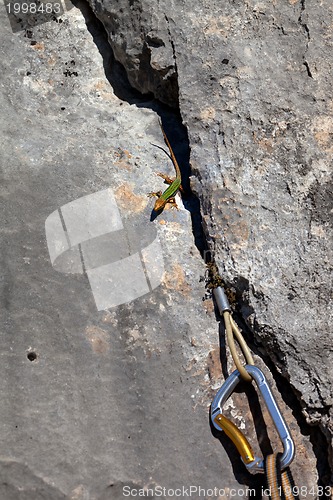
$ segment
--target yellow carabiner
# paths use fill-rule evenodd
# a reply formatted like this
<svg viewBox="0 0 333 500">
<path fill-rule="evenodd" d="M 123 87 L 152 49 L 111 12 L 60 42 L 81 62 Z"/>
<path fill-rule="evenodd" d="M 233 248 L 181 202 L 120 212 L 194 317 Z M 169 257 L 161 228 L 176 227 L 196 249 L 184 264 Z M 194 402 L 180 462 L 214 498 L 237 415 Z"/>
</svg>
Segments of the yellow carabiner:
<svg viewBox="0 0 333 500">
<path fill-rule="evenodd" d="M 252 449 L 247 439 L 243 434 L 236 426 L 236 425 L 223 415 L 220 413 L 214 416 L 214 421 L 225 433 L 232 441 L 235 445 L 245 464 L 249 464 L 255 462 L 255 457 Z"/>
</svg>

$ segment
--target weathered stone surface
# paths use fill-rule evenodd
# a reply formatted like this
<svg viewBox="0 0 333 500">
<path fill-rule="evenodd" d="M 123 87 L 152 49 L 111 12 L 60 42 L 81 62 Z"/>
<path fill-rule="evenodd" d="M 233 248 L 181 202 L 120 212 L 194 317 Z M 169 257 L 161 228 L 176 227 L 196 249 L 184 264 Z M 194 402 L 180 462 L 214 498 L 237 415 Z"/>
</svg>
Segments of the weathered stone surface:
<svg viewBox="0 0 333 500">
<path fill-rule="evenodd" d="M 83 500 L 123 498 L 123 488 L 198 486 L 223 489 L 227 499 L 232 487 L 245 499 L 244 487 L 261 487 L 261 480 L 246 473 L 230 441 L 213 439 L 208 420 L 208 406 L 221 381 L 220 346 L 224 373 L 233 368 L 218 340 L 218 325 L 211 300 L 203 301 L 205 267 L 193 240 L 190 216 L 182 205 L 179 211 L 166 210 L 161 218 L 150 222 L 152 203 L 145 193 L 162 188 L 153 171 L 172 169 L 164 154 L 150 143 L 163 145 L 155 111 L 163 114 L 178 157 L 186 164 L 188 142 L 171 112 L 133 91 L 114 56 L 124 65 L 131 85 L 179 109 L 189 132 L 194 186 L 201 199 L 206 231 L 226 280 L 234 284 L 240 311 L 253 331 L 252 346 L 272 370 L 256 355 L 255 360 L 268 375 L 297 443 L 298 455 L 293 469 L 298 485 L 315 486 L 318 472 L 323 474 L 331 432 L 328 419 L 331 393 L 329 315 L 328 301 L 330 253 L 328 180 L 331 171 L 330 64 L 330 5 L 292 2 L 273 7 L 265 4 L 202 2 L 168 7 L 153 2 L 93 3 L 94 12 L 106 26 L 113 56 L 104 33 L 85 4 L 78 5 L 86 18 L 89 34 L 80 11 L 74 8 L 55 21 L 12 34 L 3 10 L 1 21 L 1 114 L 2 168 L 1 377 L 2 381 L 0 495 L 4 500 L 34 498 Z M 135 217 L 139 228 L 152 223 L 158 231 L 166 271 L 161 286 L 145 296 L 107 311 L 97 311 L 87 275 L 51 266 L 45 233 L 45 219 L 67 203 L 112 187 L 123 220 Z M 245 394 L 230 399 L 229 416 L 239 424 L 259 452 Z M 327 438 L 303 424 L 297 405 L 286 397 L 293 387 L 310 422 L 320 424 Z"/>
<path fill-rule="evenodd" d="M 171 166 L 164 153 L 150 143 L 164 145 L 155 114 L 151 109 L 128 105 L 117 98 L 105 77 L 102 58 L 88 31 L 80 10 L 69 11 L 60 21 L 37 26 L 27 36 L 25 31 L 12 34 L 4 12 L 1 19 L 1 140 L 2 144 L 1 223 L 1 400 L 0 411 L 1 431 L 0 498 L 4 500 L 33 498 L 82 500 L 101 498 L 123 498 L 123 486 L 142 488 L 148 484 L 169 488 L 184 485 L 239 487 L 224 451 L 211 434 L 207 417 L 211 393 L 206 368 L 206 359 L 213 343 L 217 341 L 217 331 L 213 308 L 201 300 L 205 290 L 199 277 L 206 271 L 194 243 L 189 214 L 182 206 L 179 211 L 166 210 L 162 217 L 150 223 L 153 202 L 145 194 L 163 186 L 154 171 L 172 172 Z M 162 286 L 146 296 L 106 311 L 97 311 L 87 277 L 74 269 L 52 267 L 45 232 L 45 220 L 61 206 L 109 187 L 113 190 L 123 219 L 136 215 L 141 227 L 154 225 L 159 231 L 166 271 Z M 113 58 L 104 37 L 91 19 L 89 26 L 106 62 Z M 133 98 L 133 93 L 118 76 L 118 85 Z M 198 449 L 202 448 L 206 462 L 204 467 Z M 228 464 L 221 477 L 224 459 Z"/>
</svg>

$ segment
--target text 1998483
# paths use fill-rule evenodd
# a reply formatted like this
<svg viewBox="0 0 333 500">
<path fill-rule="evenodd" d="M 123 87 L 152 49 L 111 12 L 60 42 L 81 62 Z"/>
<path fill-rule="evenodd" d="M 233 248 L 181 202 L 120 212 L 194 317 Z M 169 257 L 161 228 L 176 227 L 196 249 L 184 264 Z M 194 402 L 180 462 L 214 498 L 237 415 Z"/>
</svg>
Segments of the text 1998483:
<svg viewBox="0 0 333 500">
<path fill-rule="evenodd" d="M 7 13 L 13 33 L 28 30 L 38 25 L 51 21 L 60 22 L 59 18 L 64 14 L 64 12 L 73 8 L 73 4 L 68 0 L 28 0 L 24 1 L 10 0 L 4 0 Z"/>
</svg>

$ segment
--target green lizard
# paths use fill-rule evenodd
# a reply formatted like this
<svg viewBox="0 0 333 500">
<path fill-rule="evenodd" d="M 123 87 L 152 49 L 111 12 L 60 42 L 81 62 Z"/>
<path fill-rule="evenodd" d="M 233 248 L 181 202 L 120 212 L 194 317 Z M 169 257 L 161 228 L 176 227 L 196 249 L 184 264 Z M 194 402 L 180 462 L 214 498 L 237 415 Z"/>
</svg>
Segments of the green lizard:
<svg viewBox="0 0 333 500">
<path fill-rule="evenodd" d="M 157 196 L 158 198 L 155 203 L 154 208 L 154 212 L 160 212 L 165 208 L 166 203 L 170 203 L 174 206 L 177 207 L 175 200 L 175 196 L 178 190 L 182 190 L 181 183 L 181 174 L 179 166 L 168 139 L 164 130 L 161 122 L 159 122 L 163 135 L 165 142 L 168 147 L 170 154 L 171 159 L 175 169 L 176 175 L 176 179 L 171 179 L 167 176 L 161 173 L 157 174 L 165 180 L 165 182 L 169 184 L 168 188 L 162 193 L 161 191 L 154 193 L 149 193 L 149 196 Z"/>
</svg>

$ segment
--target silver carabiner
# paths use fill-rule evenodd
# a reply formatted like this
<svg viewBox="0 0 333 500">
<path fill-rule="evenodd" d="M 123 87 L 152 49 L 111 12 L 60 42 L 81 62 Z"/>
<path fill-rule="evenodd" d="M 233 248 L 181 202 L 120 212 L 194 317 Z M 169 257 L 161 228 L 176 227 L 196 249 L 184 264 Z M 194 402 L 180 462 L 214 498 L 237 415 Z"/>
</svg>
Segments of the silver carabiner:
<svg viewBox="0 0 333 500">
<path fill-rule="evenodd" d="M 238 370 L 235 370 L 227 379 L 217 393 L 211 406 L 211 421 L 215 428 L 219 430 L 224 430 L 236 446 L 246 467 L 250 470 L 264 472 L 264 460 L 259 457 L 255 457 L 247 440 L 238 428 L 222 414 L 223 405 L 235 389 L 238 384 L 242 379 Z M 259 391 L 265 402 L 278 434 L 283 445 L 283 453 L 281 459 L 281 469 L 288 467 L 294 458 L 295 448 L 290 432 L 273 395 L 263 372 L 257 367 L 250 365 L 246 365 L 245 368 L 255 381 Z"/>
</svg>

